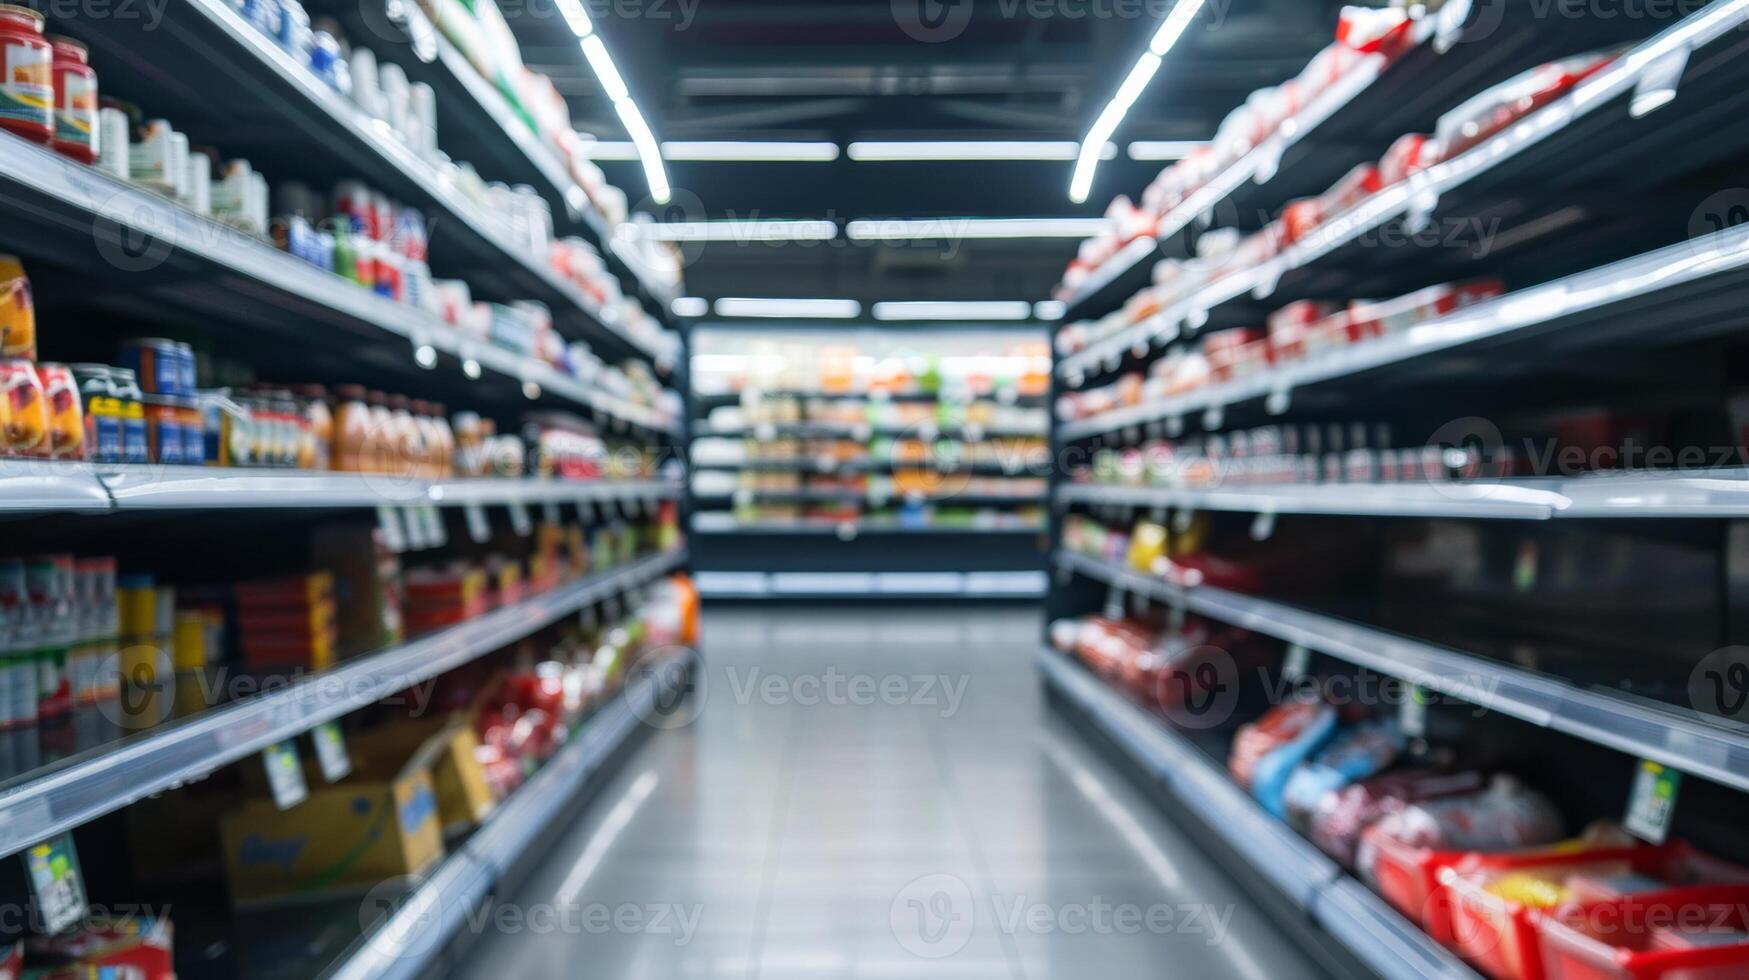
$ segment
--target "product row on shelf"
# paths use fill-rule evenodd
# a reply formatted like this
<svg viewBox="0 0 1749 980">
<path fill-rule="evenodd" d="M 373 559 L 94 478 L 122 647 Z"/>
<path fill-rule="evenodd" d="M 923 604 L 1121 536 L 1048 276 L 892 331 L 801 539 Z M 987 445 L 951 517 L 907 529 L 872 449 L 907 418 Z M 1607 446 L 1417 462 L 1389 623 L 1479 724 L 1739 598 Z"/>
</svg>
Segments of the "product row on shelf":
<svg viewBox="0 0 1749 980">
<path fill-rule="evenodd" d="M 1722 0 L 1626 21 L 1583 12 L 1551 20 L 1512 4 L 1344 11 L 1335 42 L 1296 79 L 1249 99 L 1207 150 L 1164 171 L 1137 208 L 1115 204 L 1116 233 L 1086 245 L 1060 292 L 1070 311 L 1054 342 L 1056 468 L 1049 645 L 1038 666 L 1057 701 L 1152 781 L 1253 882 L 1293 905 L 1289 931 L 1374 975 L 1426 979 L 1733 977 L 1749 969 L 1748 854 L 1734 819 L 1749 783 L 1742 694 L 1739 519 L 1749 514 L 1741 409 L 1742 229 L 1716 205 L 1749 146 L 1710 122 L 1741 110 L 1743 79 L 1732 56 L 1749 4 Z"/>
<path fill-rule="evenodd" d="M 424 675 L 345 706 L 344 716 L 278 735 L 267 745 L 212 758 L 200 779 L 147 798 L 25 851 L 25 875 L 8 876 L 0 887 L 30 903 L 31 919 L 7 925 L 5 962 L 17 975 L 94 975 L 117 971 L 145 978 L 269 975 L 295 947 L 300 964 L 341 974 L 382 976 L 386 965 L 414 970 L 453 935 L 455 923 L 431 916 L 407 929 L 389 919 L 417 900 L 436 905 L 484 898 L 438 891 L 459 880 L 489 886 L 529 853 L 541 830 L 635 731 L 661 696 L 650 688 L 680 684 L 697 640 L 697 593 L 684 575 L 663 579 L 663 568 L 651 567 L 610 588 L 598 588 L 567 610 L 522 623 Z M 127 702 L 148 711 L 159 702 L 204 701 L 202 674 L 181 671 Z M 259 590 L 248 597 L 256 617 L 296 612 L 276 601 L 308 598 Z M 361 916 L 357 896 L 366 892 L 386 899 Z M 72 761 L 66 774 L 76 777 L 93 763 Z M 118 917 L 115 908 L 150 909 L 148 913 Z"/>
<path fill-rule="evenodd" d="M 923 340 L 906 336 L 903 331 L 864 331 L 861 335 L 773 332 L 750 337 L 707 330 L 697 344 L 694 387 L 700 399 L 735 397 L 749 414 L 782 413 L 799 400 L 841 398 L 879 400 L 919 398 L 946 402 L 1041 397 L 1049 392 L 1050 349 L 1034 336 L 1019 332 L 990 334 L 969 330 Z"/>
</svg>

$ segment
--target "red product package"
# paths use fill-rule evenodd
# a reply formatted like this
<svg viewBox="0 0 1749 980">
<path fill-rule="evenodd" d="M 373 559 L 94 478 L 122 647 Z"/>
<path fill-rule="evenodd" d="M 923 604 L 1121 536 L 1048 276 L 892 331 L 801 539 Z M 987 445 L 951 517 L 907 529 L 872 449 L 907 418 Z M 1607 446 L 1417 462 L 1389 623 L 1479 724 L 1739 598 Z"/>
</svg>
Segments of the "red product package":
<svg viewBox="0 0 1749 980">
<path fill-rule="evenodd" d="M 1335 312 L 1338 308 L 1335 304 L 1322 301 L 1301 300 L 1289 304 L 1271 314 L 1267 320 L 1267 331 L 1271 360 L 1278 363 L 1285 360 L 1299 359 L 1305 357 L 1308 331 L 1314 324 Z"/>
<path fill-rule="evenodd" d="M 1220 382 L 1244 376 L 1267 367 L 1270 362 L 1270 347 L 1263 330 L 1256 328 L 1234 328 L 1206 335 L 1202 345 L 1203 353 L 1208 362 L 1211 381 Z"/>
<path fill-rule="evenodd" d="M 1354 868 L 1361 835 L 1368 828 L 1388 814 L 1416 802 L 1476 792 L 1484 786 L 1484 776 L 1476 771 L 1448 774 L 1420 771 L 1405 771 L 1383 774 L 1328 794 L 1319 801 L 1310 816 L 1308 835 L 1314 844 L 1346 868 Z"/>
<path fill-rule="evenodd" d="M 1427 169 L 1440 161 L 1439 142 L 1426 134 L 1412 134 L 1401 135 L 1388 149 L 1378 163 L 1380 187 L 1387 187 L 1402 182 L 1412 175 Z"/>
<path fill-rule="evenodd" d="M 1402 8 L 1376 8 L 1345 6 L 1340 13 L 1335 37 L 1339 43 L 1355 51 L 1365 54 L 1380 54 L 1392 59 L 1412 46 L 1414 19 Z"/>
<path fill-rule="evenodd" d="M 1355 167 L 1336 182 L 1319 198 L 1324 221 L 1356 205 L 1381 188 L 1380 172 L 1376 164 L 1364 163 Z"/>
<path fill-rule="evenodd" d="M 62 935 L 29 940 L 27 944 L 30 961 L 33 967 L 64 965 L 69 968 L 68 976 L 113 976 L 137 980 L 174 980 L 171 922 L 164 917 L 126 917 L 113 923 L 84 925 Z"/>
<path fill-rule="evenodd" d="M 1229 769 L 1237 784 L 1250 791 L 1252 780 L 1257 764 L 1274 750 L 1293 741 L 1308 729 L 1320 723 L 1334 709 L 1322 700 L 1314 697 L 1295 699 L 1274 707 L 1256 722 L 1242 726 L 1236 734 L 1229 760 Z"/>
<path fill-rule="evenodd" d="M 1564 94 L 1586 78 L 1601 70 L 1615 59 L 1616 51 L 1603 51 L 1584 54 L 1543 64 L 1485 90 L 1445 114 L 1437 122 L 1436 135 L 1445 160 L 1457 156 Z"/>
</svg>

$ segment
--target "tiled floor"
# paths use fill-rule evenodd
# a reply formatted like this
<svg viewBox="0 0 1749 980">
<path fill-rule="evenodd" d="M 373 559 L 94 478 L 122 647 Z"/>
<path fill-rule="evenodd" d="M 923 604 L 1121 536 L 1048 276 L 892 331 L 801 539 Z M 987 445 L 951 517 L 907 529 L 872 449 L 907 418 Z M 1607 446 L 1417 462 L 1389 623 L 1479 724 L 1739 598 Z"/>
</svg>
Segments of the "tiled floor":
<svg viewBox="0 0 1749 980">
<path fill-rule="evenodd" d="M 523 923 L 494 929 L 476 946 L 462 975 L 484 979 L 561 976 L 683 978 L 1230 978 L 1287 980 L 1319 974 L 1219 870 L 1044 705 L 1031 660 L 1040 636 L 1036 613 L 998 608 L 806 608 L 707 612 L 701 707 L 692 723 L 654 735 L 628 762 L 512 903 Z"/>
</svg>

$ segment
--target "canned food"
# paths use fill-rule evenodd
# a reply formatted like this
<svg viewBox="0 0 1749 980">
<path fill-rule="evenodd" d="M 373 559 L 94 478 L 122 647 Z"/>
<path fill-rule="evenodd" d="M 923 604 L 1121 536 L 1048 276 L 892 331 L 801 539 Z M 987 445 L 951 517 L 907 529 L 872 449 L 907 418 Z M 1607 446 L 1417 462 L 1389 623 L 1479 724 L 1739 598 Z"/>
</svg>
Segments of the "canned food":
<svg viewBox="0 0 1749 980">
<path fill-rule="evenodd" d="M 95 164 L 99 157 L 100 134 L 97 77 L 88 64 L 88 52 L 85 44 L 63 37 L 49 38 L 52 44 L 55 98 L 53 148 L 64 155 L 87 164 Z"/>
<path fill-rule="evenodd" d="M 4 449 L 16 455 L 46 456 L 48 445 L 48 414 L 44 402 L 42 386 L 31 361 L 20 358 L 2 358 L 0 362 L 0 401 L 4 401 Z"/>
<path fill-rule="evenodd" d="M 53 48 L 43 35 L 43 16 L 30 8 L 0 3 L 0 128 L 38 143 L 49 143 L 54 137 L 54 93 Z"/>
<path fill-rule="evenodd" d="M 203 465 L 207 462 L 205 443 L 205 422 L 198 403 L 192 399 L 180 400 L 178 409 L 184 438 L 183 460 L 186 465 Z"/>
<path fill-rule="evenodd" d="M 58 459 L 84 459 L 86 454 L 85 427 L 79 390 L 72 371 L 64 364 L 43 363 L 36 367 L 43 390 L 47 415 L 49 456 Z"/>
<path fill-rule="evenodd" d="M 182 394 L 185 371 L 182 365 L 182 352 L 177 342 L 159 338 L 145 338 L 126 342 L 122 346 L 120 359 L 123 366 L 134 371 L 141 392 L 145 394 L 164 395 Z"/>
<path fill-rule="evenodd" d="M 112 368 L 111 372 L 112 388 L 117 399 L 121 415 L 122 449 L 123 463 L 148 463 L 151 458 L 145 415 L 139 388 L 133 371 L 125 368 Z"/>
<path fill-rule="evenodd" d="M 92 461 L 104 464 L 123 463 L 123 412 L 121 402 L 115 395 L 110 366 L 98 364 L 72 364 L 69 369 L 77 385 L 83 403 L 86 452 Z"/>
<path fill-rule="evenodd" d="M 149 461 L 162 464 L 181 464 L 185 461 L 183 451 L 186 444 L 181 408 L 174 399 L 166 396 L 146 394 L 142 397 Z"/>
</svg>

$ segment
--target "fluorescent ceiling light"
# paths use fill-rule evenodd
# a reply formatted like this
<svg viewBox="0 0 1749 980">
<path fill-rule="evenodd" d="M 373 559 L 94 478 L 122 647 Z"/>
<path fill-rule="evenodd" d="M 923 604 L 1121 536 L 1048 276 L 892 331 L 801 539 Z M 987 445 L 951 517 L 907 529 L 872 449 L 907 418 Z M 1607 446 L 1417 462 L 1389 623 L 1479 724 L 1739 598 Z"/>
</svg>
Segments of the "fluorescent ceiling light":
<svg viewBox="0 0 1749 980">
<path fill-rule="evenodd" d="M 833 142 L 737 141 L 670 141 L 662 144 L 662 152 L 665 159 L 674 161 L 737 162 L 831 162 L 839 157 L 839 147 Z"/>
<path fill-rule="evenodd" d="M 628 234 L 668 242 L 738 242 L 830 241 L 837 237 L 837 225 L 832 221 L 771 219 L 767 220 L 734 220 L 654 223 L 625 226 Z"/>
<path fill-rule="evenodd" d="M 881 302 L 873 305 L 873 315 L 876 320 L 892 321 L 909 320 L 1026 320 L 1032 315 L 1032 305 L 1024 301 L 907 301 L 903 302 Z"/>
<path fill-rule="evenodd" d="M 722 298 L 715 301 L 714 308 L 717 316 L 732 317 L 830 319 L 850 319 L 861 315 L 861 304 L 854 300 L 842 299 L 733 298 Z"/>
<path fill-rule="evenodd" d="M 1033 303 L 1033 314 L 1036 319 L 1043 321 L 1051 321 L 1060 320 L 1066 311 L 1066 303 L 1062 301 L 1050 300 Z"/>
<path fill-rule="evenodd" d="M 1071 201 L 1078 204 L 1086 201 L 1090 193 L 1098 162 L 1103 156 L 1103 149 L 1129 109 L 1138 98 L 1161 65 L 1164 57 L 1187 29 L 1190 22 L 1204 5 L 1205 0 L 1177 0 L 1151 41 L 1148 51 L 1144 53 L 1125 79 L 1112 99 L 1101 112 L 1083 140 L 1079 149 L 1069 191 Z"/>
<path fill-rule="evenodd" d="M 1069 141 L 860 141 L 849 144 L 847 154 L 851 160 L 862 162 L 962 161 L 1004 160 L 1015 161 L 1061 161 L 1074 159 L 1078 151 L 1077 143 Z M 1104 155 L 1107 160 L 1116 156 L 1116 146 L 1104 148 Z"/>
<path fill-rule="evenodd" d="M 698 297 L 677 297 L 671 303 L 671 312 L 676 316 L 690 318 L 696 318 L 704 316 L 709 313 L 710 305 L 706 299 Z"/>
<path fill-rule="evenodd" d="M 592 70 L 610 101 L 616 104 L 629 98 L 629 91 L 624 81 L 599 35 L 591 34 L 581 41 L 581 48 Z"/>
<path fill-rule="evenodd" d="M 567 24 L 578 38 L 583 38 L 589 36 L 593 33 L 593 25 L 591 20 L 581 4 L 581 0 L 556 0 L 559 9 Z"/>
<path fill-rule="evenodd" d="M 866 219 L 849 222 L 845 231 L 852 241 L 877 241 L 896 242 L 983 239 L 1088 238 L 1109 230 L 1112 222 L 1103 218 L 1036 218 L 992 219 L 944 217 L 924 219 Z"/>
<path fill-rule="evenodd" d="M 654 137 L 634 102 L 628 98 L 615 103 L 614 107 L 637 148 L 652 199 L 658 204 L 665 204 L 670 200 L 671 190 Z"/>
<path fill-rule="evenodd" d="M 1137 141 L 1128 144 L 1127 153 L 1130 159 L 1138 161 L 1171 161 L 1184 158 L 1195 150 L 1209 145 L 1207 141 Z"/>
</svg>

